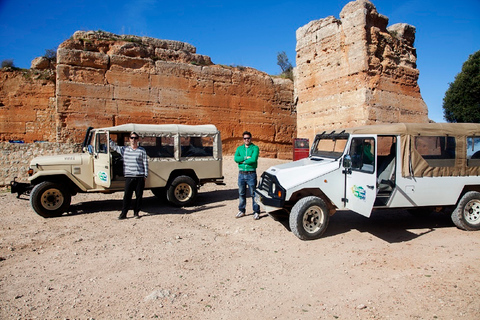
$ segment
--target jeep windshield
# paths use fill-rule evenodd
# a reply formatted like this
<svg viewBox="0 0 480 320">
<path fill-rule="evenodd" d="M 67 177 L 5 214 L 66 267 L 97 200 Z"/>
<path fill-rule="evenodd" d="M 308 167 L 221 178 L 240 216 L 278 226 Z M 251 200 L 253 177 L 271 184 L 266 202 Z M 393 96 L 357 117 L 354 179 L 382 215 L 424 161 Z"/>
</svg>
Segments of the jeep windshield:
<svg viewBox="0 0 480 320">
<path fill-rule="evenodd" d="M 311 157 L 314 158 L 318 157 L 321 158 L 338 159 L 343 153 L 348 140 L 349 135 L 343 132 L 336 134 L 335 132 L 327 133 L 325 132 L 316 136 L 311 152 Z"/>
</svg>

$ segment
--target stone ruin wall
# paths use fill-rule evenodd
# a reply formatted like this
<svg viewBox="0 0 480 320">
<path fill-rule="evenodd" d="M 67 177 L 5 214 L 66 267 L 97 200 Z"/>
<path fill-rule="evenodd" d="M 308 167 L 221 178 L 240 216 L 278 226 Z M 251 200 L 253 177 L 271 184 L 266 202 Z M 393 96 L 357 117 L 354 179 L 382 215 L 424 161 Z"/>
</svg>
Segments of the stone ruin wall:
<svg viewBox="0 0 480 320">
<path fill-rule="evenodd" d="M 104 32 L 79 32 L 60 45 L 57 52 L 56 83 L 46 80 L 26 79 L 22 72 L 1 72 L 0 103 L 0 140 L 43 141 L 70 143 L 82 142 L 87 126 L 102 127 L 134 122 L 143 123 L 215 124 L 222 134 L 223 149 L 225 154 L 232 154 L 238 144 L 243 143 L 241 139 L 243 131 L 250 130 L 261 150 L 261 156 L 289 159 L 292 155 L 292 143 L 296 130 L 295 109 L 293 105 L 293 84 L 290 80 L 275 78 L 251 68 L 218 66 L 212 63 L 209 57 L 197 54 L 194 46 L 182 42 L 132 36 L 120 36 Z"/>
<path fill-rule="evenodd" d="M 329 17 L 311 22 L 297 30 L 295 81 L 295 94 L 297 102 L 297 136 L 313 139 L 316 134 L 328 130 L 379 123 L 414 122 L 428 122 L 428 110 L 423 100 L 417 83 L 419 72 L 416 68 L 416 51 L 414 47 L 415 28 L 406 24 L 396 24 L 387 28 L 388 18 L 378 13 L 374 5 L 366 0 L 357 0 L 347 4 L 340 13 L 340 19 Z"/>
<path fill-rule="evenodd" d="M 107 33 L 91 32 L 76 32 L 73 37 L 60 45 L 57 55 L 57 136 L 59 141 L 66 142 L 78 141 L 83 138 L 85 130 L 88 126 L 100 127 L 131 123 L 163 124 L 167 123 L 190 124 L 215 124 L 221 133 L 224 153 L 231 154 L 240 143 L 243 131 L 250 130 L 261 150 L 261 156 L 285 158 L 291 158 L 291 144 L 296 131 L 296 124 L 293 105 L 293 83 L 289 80 L 273 78 L 262 72 L 249 68 L 236 68 L 214 65 L 208 56 L 196 54 L 196 48 L 186 43 L 131 36 L 127 38 Z"/>
<path fill-rule="evenodd" d="M 55 141 L 56 137 L 55 118 L 56 113 L 55 100 L 55 75 L 51 70 L 37 71 L 30 70 L 26 71 L 4 71 L 0 70 L 0 141 L 18 140 L 31 142 L 36 141 Z"/>
</svg>

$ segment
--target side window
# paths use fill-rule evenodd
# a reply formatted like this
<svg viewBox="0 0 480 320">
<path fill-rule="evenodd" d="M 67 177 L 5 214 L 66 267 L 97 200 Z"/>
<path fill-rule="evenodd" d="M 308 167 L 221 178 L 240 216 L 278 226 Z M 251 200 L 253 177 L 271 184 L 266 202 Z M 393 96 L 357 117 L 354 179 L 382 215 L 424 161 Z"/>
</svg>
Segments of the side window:
<svg viewBox="0 0 480 320">
<path fill-rule="evenodd" d="M 174 137 L 151 137 L 147 136 L 141 138 L 139 144 L 146 150 L 148 157 L 153 158 L 170 158 L 174 157 Z"/>
<path fill-rule="evenodd" d="M 375 163 L 375 140 L 372 138 L 353 138 L 351 143 L 350 150 L 350 154 L 352 161 L 352 170 L 365 172 L 370 173 L 374 173 Z"/>
<path fill-rule="evenodd" d="M 415 139 L 415 148 L 420 154 L 427 163 L 432 167 L 453 167 L 455 164 L 455 155 L 456 143 L 454 137 L 436 136 L 416 136 Z"/>
<path fill-rule="evenodd" d="M 476 137 L 467 137 L 467 166 L 480 166 L 480 138 Z"/>
<path fill-rule="evenodd" d="M 181 137 L 181 157 L 213 157 L 213 136 L 208 136 L 206 137 Z"/>
<path fill-rule="evenodd" d="M 95 145 L 95 152 L 98 153 L 102 153 L 106 154 L 108 151 L 108 145 L 107 134 L 105 133 L 98 133 L 96 134 Z"/>
<path fill-rule="evenodd" d="M 377 136 L 377 176 L 387 177 L 390 178 L 395 166 L 396 150 L 396 136 Z"/>
</svg>

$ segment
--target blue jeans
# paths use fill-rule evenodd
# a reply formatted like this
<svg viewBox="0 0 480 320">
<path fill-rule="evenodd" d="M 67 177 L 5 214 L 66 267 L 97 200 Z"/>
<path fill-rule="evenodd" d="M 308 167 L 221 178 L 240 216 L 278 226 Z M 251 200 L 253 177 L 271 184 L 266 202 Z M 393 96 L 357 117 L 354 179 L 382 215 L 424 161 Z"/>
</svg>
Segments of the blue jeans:
<svg viewBox="0 0 480 320">
<path fill-rule="evenodd" d="M 260 213 L 260 209 L 259 205 L 255 201 L 255 193 L 257 181 L 257 176 L 255 171 L 245 173 L 239 172 L 238 178 L 239 196 L 239 204 L 238 208 L 241 212 L 245 213 L 246 209 L 246 194 L 247 186 L 250 191 L 250 195 L 252 198 L 252 205 L 254 213 Z"/>
</svg>

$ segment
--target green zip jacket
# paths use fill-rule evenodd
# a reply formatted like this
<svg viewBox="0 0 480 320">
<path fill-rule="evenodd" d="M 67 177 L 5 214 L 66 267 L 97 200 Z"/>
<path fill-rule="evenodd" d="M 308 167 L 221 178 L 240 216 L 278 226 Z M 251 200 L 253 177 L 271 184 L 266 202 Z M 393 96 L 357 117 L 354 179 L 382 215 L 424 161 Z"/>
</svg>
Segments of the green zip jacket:
<svg viewBox="0 0 480 320">
<path fill-rule="evenodd" d="M 234 160 L 238 165 L 240 171 L 255 171 L 257 167 L 258 162 L 259 150 L 258 146 L 251 143 L 247 149 L 245 145 L 241 145 L 237 148 L 234 156 Z"/>
</svg>

